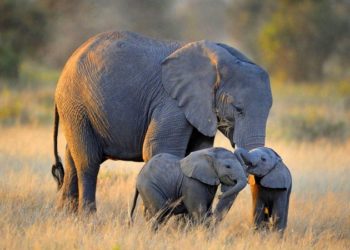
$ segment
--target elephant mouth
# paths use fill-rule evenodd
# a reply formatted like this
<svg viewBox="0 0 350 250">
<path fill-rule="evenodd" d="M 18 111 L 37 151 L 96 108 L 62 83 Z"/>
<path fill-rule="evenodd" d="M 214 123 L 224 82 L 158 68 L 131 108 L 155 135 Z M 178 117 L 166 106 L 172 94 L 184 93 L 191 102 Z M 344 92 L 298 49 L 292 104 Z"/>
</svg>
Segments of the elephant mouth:
<svg viewBox="0 0 350 250">
<path fill-rule="evenodd" d="M 229 183 L 232 185 L 232 186 L 237 184 L 237 180 L 232 176 L 228 176 L 228 178 L 227 178 Z"/>
<path fill-rule="evenodd" d="M 248 172 L 253 170 L 257 168 L 259 166 L 251 161 L 244 160 L 244 164 L 246 168 L 247 173 Z"/>
<path fill-rule="evenodd" d="M 251 170 L 257 167 L 255 166 L 251 163 L 245 163 L 246 167 L 247 167 L 247 171 Z"/>
<path fill-rule="evenodd" d="M 236 180 L 232 180 L 232 185 L 221 184 L 221 192 L 223 193 L 227 193 L 225 194 L 231 193 L 234 189 L 236 193 L 237 191 L 238 193 L 247 183 L 247 179 L 244 183 L 244 180 L 243 182 L 235 179 Z M 238 188 L 238 186 L 242 187 L 242 188 Z"/>
<path fill-rule="evenodd" d="M 247 173 L 256 177 L 261 178 L 267 175 L 269 173 L 262 173 L 258 170 L 257 169 L 256 167 L 252 167 L 254 168 L 247 169 Z"/>
<path fill-rule="evenodd" d="M 226 186 L 231 186 L 231 187 L 237 184 L 237 180 L 232 176 L 226 175 L 228 176 L 225 176 L 221 178 L 221 182 Z"/>
<path fill-rule="evenodd" d="M 255 169 L 256 171 L 257 167 L 256 165 L 248 164 L 247 163 L 247 167 L 246 172 L 253 175 L 260 177 L 256 172 Z"/>
</svg>

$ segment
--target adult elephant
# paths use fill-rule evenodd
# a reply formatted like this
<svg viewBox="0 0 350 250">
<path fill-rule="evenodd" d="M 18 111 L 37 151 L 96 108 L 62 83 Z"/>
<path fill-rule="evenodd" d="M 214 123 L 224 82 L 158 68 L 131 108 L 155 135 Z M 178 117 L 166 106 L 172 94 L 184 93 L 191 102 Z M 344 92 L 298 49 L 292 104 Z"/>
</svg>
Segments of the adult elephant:
<svg viewBox="0 0 350 250">
<path fill-rule="evenodd" d="M 189 152 L 212 146 L 217 129 L 223 132 L 233 145 L 249 149 L 264 145 L 266 123 L 272 100 L 268 74 L 238 51 L 224 44 L 207 41 L 200 41 L 188 43 L 155 40 L 132 32 L 106 32 L 91 38 L 75 51 L 66 64 L 58 82 L 55 97 L 54 153 L 56 162 L 52 168 L 53 175 L 57 181 L 59 189 L 62 185 L 61 205 L 70 204 L 81 211 L 96 211 L 95 197 L 97 177 L 101 163 L 107 159 L 138 161 L 147 161 L 153 156 L 159 153 L 168 153 L 184 158 Z M 59 119 L 61 120 L 65 137 L 67 142 L 65 160 L 65 174 L 57 152 L 57 136 Z"/>
</svg>

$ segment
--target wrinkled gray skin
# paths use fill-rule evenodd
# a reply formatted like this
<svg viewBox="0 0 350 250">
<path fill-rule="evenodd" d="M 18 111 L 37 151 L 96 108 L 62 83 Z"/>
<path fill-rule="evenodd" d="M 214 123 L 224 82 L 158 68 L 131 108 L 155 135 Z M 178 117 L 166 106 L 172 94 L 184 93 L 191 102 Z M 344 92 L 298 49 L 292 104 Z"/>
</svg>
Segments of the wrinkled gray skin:
<svg viewBox="0 0 350 250">
<path fill-rule="evenodd" d="M 254 222 L 257 228 L 264 228 L 268 223 L 270 219 L 272 220 L 271 228 L 283 232 L 287 225 L 289 203 L 289 199 L 292 187 L 292 178 L 290 172 L 278 154 L 272 149 L 265 147 L 260 147 L 252 150 L 248 153 L 247 151 L 240 149 L 240 154 L 247 166 L 246 171 L 250 174 L 254 175 L 256 184 L 252 190 L 253 198 L 253 214 Z"/>
<path fill-rule="evenodd" d="M 200 41 L 188 43 L 155 40 L 132 32 L 106 32 L 91 38 L 75 51 L 66 64 L 58 82 L 55 97 L 56 110 L 55 115 L 54 143 L 55 163 L 52 168 L 53 175 L 58 183 L 59 188 L 63 186 L 60 202 L 62 206 L 70 204 L 72 208 L 90 212 L 96 210 L 95 198 L 97 177 L 101 163 L 107 159 L 138 161 L 148 161 L 153 156 L 160 153 L 169 153 L 183 158 L 190 152 L 212 146 L 217 129 L 223 132 L 232 144 L 249 149 L 264 145 L 266 123 L 272 100 L 268 74 L 262 69 L 236 50 L 226 45 L 208 41 Z M 57 150 L 57 136 L 60 119 L 67 144 L 65 156 L 65 171 L 60 161 Z"/>
<path fill-rule="evenodd" d="M 196 223 L 204 222 L 211 214 L 211 207 L 218 185 L 221 184 L 223 193 L 219 201 L 217 208 L 214 212 L 214 217 L 217 221 L 221 220 L 231 206 L 238 193 L 247 185 L 247 178 L 243 167 L 235 155 L 231 152 L 222 148 L 210 148 L 193 152 L 183 159 L 177 156 L 165 153 L 162 153 L 155 156 L 142 168 L 137 178 L 135 194 L 130 215 L 130 221 L 132 222 L 134 210 L 137 202 L 138 192 L 141 195 L 148 218 L 155 217 L 154 230 L 166 218 L 170 215 L 175 214 L 188 214 L 192 220 Z"/>
</svg>

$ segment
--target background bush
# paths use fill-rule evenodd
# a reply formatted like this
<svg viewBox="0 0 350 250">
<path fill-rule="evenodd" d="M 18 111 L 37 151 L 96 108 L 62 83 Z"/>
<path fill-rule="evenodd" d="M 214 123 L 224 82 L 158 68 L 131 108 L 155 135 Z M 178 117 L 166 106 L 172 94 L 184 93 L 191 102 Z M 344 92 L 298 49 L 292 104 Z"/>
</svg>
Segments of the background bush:
<svg viewBox="0 0 350 250">
<path fill-rule="evenodd" d="M 312 141 L 320 139 L 325 139 L 333 141 L 343 141 L 350 137 L 350 110 L 349 106 L 350 94 L 350 84 L 346 81 L 333 82 L 328 82 L 321 84 L 299 83 L 300 84 L 285 83 L 281 83 L 277 81 L 273 81 L 272 88 L 274 103 L 271 109 L 267 127 L 268 127 L 267 136 L 271 138 L 298 141 Z"/>
<path fill-rule="evenodd" d="M 284 0 L 280 1 L 268 0 L 264 1 L 256 0 L 171 0 L 167 1 L 157 0 L 74 0 L 0 0 L 0 76 L 5 77 L 18 77 L 20 64 L 27 58 L 61 69 L 69 55 L 84 41 L 92 35 L 109 30 L 130 30 L 154 37 L 168 39 L 196 40 L 207 39 L 229 43 L 246 53 L 260 64 L 268 68 L 271 73 L 283 80 L 302 81 L 334 79 L 349 77 L 350 55 L 350 2 L 345 0 Z"/>
<path fill-rule="evenodd" d="M 313 141 L 317 139 L 323 138 L 328 139 L 334 141 L 343 141 L 347 139 L 346 126 L 346 122 L 342 120 L 333 120 L 320 115 L 316 115 L 315 113 L 310 114 L 303 112 L 302 113 L 295 115 L 284 116 L 281 121 L 281 125 L 284 129 L 285 137 L 290 140 L 290 139 L 298 141 L 304 140 L 309 141 Z"/>
<path fill-rule="evenodd" d="M 19 0 L 0 0 L 0 75 L 3 77 L 8 77 L 17 78 L 19 74 L 19 70 L 20 64 L 25 55 L 35 56 L 35 53 L 45 44 L 45 40 L 48 30 L 46 30 L 47 22 L 47 14 L 45 10 L 37 1 Z"/>
</svg>

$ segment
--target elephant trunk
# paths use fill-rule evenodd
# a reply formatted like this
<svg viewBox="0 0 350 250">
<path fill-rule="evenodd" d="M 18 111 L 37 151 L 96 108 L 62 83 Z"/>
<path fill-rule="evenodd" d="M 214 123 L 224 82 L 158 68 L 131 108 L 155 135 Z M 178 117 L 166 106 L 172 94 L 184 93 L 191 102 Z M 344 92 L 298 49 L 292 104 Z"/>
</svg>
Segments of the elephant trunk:
<svg viewBox="0 0 350 250">
<path fill-rule="evenodd" d="M 231 142 L 232 147 L 237 148 L 243 148 L 249 150 L 251 150 L 259 147 L 263 147 L 265 144 L 265 137 L 264 135 L 261 135 L 257 136 L 252 136 L 245 140 L 242 138 L 237 139 L 236 143 L 234 143 L 234 137 L 233 140 Z"/>
<path fill-rule="evenodd" d="M 238 180 L 238 181 L 236 185 L 235 185 L 230 189 L 226 192 L 225 191 L 221 197 L 221 199 L 222 199 L 226 198 L 235 194 L 237 194 L 247 185 L 247 181 L 245 179 L 242 179 Z"/>
<path fill-rule="evenodd" d="M 240 147 L 249 150 L 259 147 L 265 146 L 266 128 L 266 124 L 267 114 L 263 114 L 265 109 L 262 107 L 252 112 L 259 112 L 262 114 L 256 115 L 258 114 L 245 117 L 244 121 L 238 122 L 236 123 L 232 139 L 236 143 L 236 148 Z"/>
<path fill-rule="evenodd" d="M 237 157 L 242 165 L 252 165 L 252 160 L 253 160 L 251 156 L 250 157 L 249 153 L 246 149 L 242 148 L 237 148 L 239 149 L 236 149 L 234 153 Z"/>
</svg>

